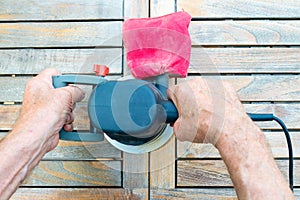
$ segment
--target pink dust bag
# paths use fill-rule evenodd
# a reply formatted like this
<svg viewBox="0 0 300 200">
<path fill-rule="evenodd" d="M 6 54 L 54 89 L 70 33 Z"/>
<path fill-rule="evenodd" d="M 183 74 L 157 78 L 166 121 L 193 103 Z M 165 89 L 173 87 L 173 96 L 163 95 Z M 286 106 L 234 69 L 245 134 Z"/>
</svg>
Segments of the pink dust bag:
<svg viewBox="0 0 300 200">
<path fill-rule="evenodd" d="M 188 29 L 191 17 L 187 12 L 178 12 L 159 17 L 153 18 L 139 18 L 126 20 L 123 25 L 123 37 L 124 45 L 128 56 L 126 56 L 128 65 L 133 76 L 140 79 L 156 76 L 167 73 L 172 77 L 186 77 L 190 61 L 191 45 L 191 41 Z"/>
</svg>

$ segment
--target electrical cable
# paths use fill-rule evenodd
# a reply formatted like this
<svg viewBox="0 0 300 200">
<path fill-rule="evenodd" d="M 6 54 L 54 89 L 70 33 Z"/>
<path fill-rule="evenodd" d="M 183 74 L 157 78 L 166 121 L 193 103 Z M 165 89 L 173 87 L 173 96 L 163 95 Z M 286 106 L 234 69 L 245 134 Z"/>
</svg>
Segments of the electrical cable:
<svg viewBox="0 0 300 200">
<path fill-rule="evenodd" d="M 292 143 L 290 135 L 286 126 L 282 120 L 272 114 L 259 114 L 247 113 L 252 120 L 255 121 L 276 121 L 282 128 L 285 134 L 286 139 L 288 148 L 289 160 L 289 185 L 291 190 L 293 191 L 293 152 Z"/>
</svg>

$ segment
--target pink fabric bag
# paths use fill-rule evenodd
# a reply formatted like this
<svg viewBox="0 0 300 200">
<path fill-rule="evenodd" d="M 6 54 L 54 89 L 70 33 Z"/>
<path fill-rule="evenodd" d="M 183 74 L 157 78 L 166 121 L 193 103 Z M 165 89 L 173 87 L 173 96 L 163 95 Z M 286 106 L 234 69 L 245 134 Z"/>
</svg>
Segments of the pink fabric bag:
<svg viewBox="0 0 300 200">
<path fill-rule="evenodd" d="M 171 76 L 182 77 L 186 77 L 190 61 L 191 45 L 191 41 L 188 29 L 191 17 L 187 12 L 178 12 L 159 17 L 153 18 L 139 18 L 126 20 L 123 25 L 123 39 L 127 54 L 127 62 L 133 76 L 136 78 L 142 79 L 167 73 Z"/>
</svg>

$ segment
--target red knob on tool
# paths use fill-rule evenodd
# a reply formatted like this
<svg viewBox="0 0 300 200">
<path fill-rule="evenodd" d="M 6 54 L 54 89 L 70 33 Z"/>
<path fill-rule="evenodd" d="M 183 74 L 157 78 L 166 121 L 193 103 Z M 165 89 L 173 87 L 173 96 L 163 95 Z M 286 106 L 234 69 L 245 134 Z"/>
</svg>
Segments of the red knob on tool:
<svg viewBox="0 0 300 200">
<path fill-rule="evenodd" d="M 97 76 L 103 76 L 103 77 L 108 75 L 109 73 L 109 67 L 105 66 L 107 65 L 94 64 L 94 72 L 95 72 Z"/>
</svg>

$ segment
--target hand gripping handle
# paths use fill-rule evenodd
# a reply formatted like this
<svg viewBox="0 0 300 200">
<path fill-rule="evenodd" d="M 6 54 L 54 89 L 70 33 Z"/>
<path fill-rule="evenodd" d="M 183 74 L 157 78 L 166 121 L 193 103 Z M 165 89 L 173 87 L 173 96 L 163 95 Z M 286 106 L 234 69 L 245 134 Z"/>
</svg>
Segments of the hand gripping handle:
<svg viewBox="0 0 300 200">
<path fill-rule="evenodd" d="M 58 88 L 67 86 L 69 84 L 75 84 L 91 85 L 95 85 L 106 82 L 108 80 L 100 76 L 84 75 L 75 75 L 69 74 L 71 75 L 65 75 L 53 76 L 53 84 L 54 88 Z M 103 134 L 98 133 L 82 132 L 72 131 L 74 132 L 68 132 L 66 131 L 62 128 L 59 133 L 59 135 L 60 139 L 64 140 L 75 141 L 87 141 L 85 142 L 102 141 L 104 140 Z"/>
</svg>

